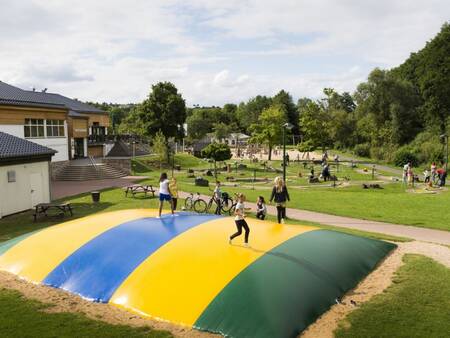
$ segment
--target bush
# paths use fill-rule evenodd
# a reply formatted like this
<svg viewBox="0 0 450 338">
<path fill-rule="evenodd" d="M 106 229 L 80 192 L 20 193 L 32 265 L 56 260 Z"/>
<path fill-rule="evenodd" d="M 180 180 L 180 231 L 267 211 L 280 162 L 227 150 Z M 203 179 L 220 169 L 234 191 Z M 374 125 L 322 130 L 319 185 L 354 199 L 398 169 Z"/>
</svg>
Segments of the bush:
<svg viewBox="0 0 450 338">
<path fill-rule="evenodd" d="M 412 166 L 417 166 L 419 165 L 419 161 L 417 156 L 410 149 L 406 147 L 400 147 L 395 153 L 394 157 L 394 161 L 395 165 L 400 166 L 402 166 L 409 162 L 411 162 Z"/>
<path fill-rule="evenodd" d="M 354 151 L 355 155 L 362 157 L 369 157 L 370 155 L 370 144 L 366 143 L 362 143 L 364 144 L 359 144 L 354 147 Z"/>
</svg>

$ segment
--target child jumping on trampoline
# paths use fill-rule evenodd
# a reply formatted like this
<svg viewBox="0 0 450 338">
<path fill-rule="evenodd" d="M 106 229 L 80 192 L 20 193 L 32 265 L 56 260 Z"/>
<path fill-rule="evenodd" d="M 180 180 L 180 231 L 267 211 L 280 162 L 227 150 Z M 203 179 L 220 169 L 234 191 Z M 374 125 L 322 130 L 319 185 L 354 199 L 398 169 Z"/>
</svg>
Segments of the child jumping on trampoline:
<svg viewBox="0 0 450 338">
<path fill-rule="evenodd" d="M 168 177 L 166 173 L 162 173 L 160 177 L 159 199 L 159 217 L 161 217 L 161 214 L 163 206 L 164 201 L 170 202 L 169 203 L 171 207 L 172 216 L 174 213 L 173 202 L 171 196 L 169 188 L 169 182 Z"/>
<path fill-rule="evenodd" d="M 236 204 L 235 213 L 235 223 L 237 228 L 237 232 L 230 236 L 229 243 L 232 244 L 232 240 L 236 237 L 240 236 L 242 233 L 242 228 L 244 228 L 245 232 L 245 240 L 244 244 L 247 248 L 249 246 L 248 241 L 250 230 L 247 223 L 245 219 L 245 204 L 244 206 L 245 199 L 245 195 L 241 193 L 239 194 L 238 195 L 238 203 Z"/>
</svg>

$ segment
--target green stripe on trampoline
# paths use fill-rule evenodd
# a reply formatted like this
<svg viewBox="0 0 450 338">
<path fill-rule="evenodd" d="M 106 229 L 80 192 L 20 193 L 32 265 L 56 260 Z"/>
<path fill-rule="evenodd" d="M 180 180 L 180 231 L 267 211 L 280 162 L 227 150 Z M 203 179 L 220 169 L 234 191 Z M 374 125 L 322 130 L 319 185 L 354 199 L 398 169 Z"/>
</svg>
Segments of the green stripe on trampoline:
<svg viewBox="0 0 450 338">
<path fill-rule="evenodd" d="M 0 243 L 0 256 L 2 255 L 11 248 L 23 240 L 32 235 L 42 230 L 43 229 L 38 229 L 40 230 L 33 231 L 22 235 Z"/>
<path fill-rule="evenodd" d="M 336 298 L 340 298 L 349 290 L 355 287 L 395 246 L 394 244 L 327 230 L 316 230 L 299 235 L 285 242 L 262 256 L 233 279 L 208 306 L 193 326 L 198 329 L 221 334 L 232 337 L 295 337 L 335 303 Z"/>
</svg>

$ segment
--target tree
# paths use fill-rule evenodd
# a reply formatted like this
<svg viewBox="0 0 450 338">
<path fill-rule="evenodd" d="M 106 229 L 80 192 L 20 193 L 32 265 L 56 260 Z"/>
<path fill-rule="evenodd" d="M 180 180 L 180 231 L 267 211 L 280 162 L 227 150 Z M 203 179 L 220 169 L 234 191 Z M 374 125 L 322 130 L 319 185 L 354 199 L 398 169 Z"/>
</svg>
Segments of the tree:
<svg viewBox="0 0 450 338">
<path fill-rule="evenodd" d="M 307 147 L 308 151 L 312 151 L 318 148 L 322 148 L 323 152 L 331 143 L 329 132 L 329 116 L 320 104 L 316 102 L 311 101 L 306 104 L 306 106 L 302 109 L 300 117 L 300 125 L 304 144 L 300 144 L 300 149 L 305 152 Z"/>
<path fill-rule="evenodd" d="M 229 136 L 234 129 L 235 126 L 233 125 L 226 124 L 222 122 L 218 122 L 220 123 L 215 123 L 213 128 L 214 132 L 214 137 L 219 141 L 221 141 Z"/>
<path fill-rule="evenodd" d="M 232 156 L 230 148 L 227 144 L 214 142 L 206 146 L 202 151 L 202 156 L 206 158 L 214 160 L 214 167 L 215 177 L 217 178 L 216 162 L 219 161 L 225 161 L 231 159 Z"/>
<path fill-rule="evenodd" d="M 120 134 L 129 135 L 133 135 L 142 136 L 146 134 L 146 131 L 140 118 L 140 106 L 134 106 L 131 110 L 129 114 L 123 119 L 117 128 L 117 132 Z"/>
<path fill-rule="evenodd" d="M 391 71 L 393 75 L 412 83 L 421 96 L 423 101 L 420 111 L 424 112 L 428 125 L 433 124 L 438 125 L 441 135 L 445 133 L 450 114 L 450 45 L 450 23 L 446 22 L 442 27 L 441 30 L 436 37 L 429 41 L 423 49 L 416 53 L 412 53 L 410 57 L 401 65 Z"/>
<path fill-rule="evenodd" d="M 140 114 L 140 118 L 143 123 L 146 130 L 146 134 L 150 136 L 154 135 L 156 132 L 161 131 L 165 138 L 167 144 L 168 138 L 172 137 L 181 138 L 183 135 L 183 129 L 180 127 L 185 123 L 186 117 L 186 109 L 185 102 L 181 95 L 173 84 L 169 82 L 160 82 L 152 86 L 152 90 L 146 100 L 141 105 Z"/>
<path fill-rule="evenodd" d="M 287 118 L 289 123 L 293 125 L 292 133 L 295 135 L 299 135 L 299 128 L 298 124 L 299 120 L 299 113 L 293 101 L 292 96 L 287 92 L 282 90 L 274 96 L 272 100 L 274 105 L 281 105 L 286 113 Z"/>
<path fill-rule="evenodd" d="M 155 135 L 153 139 L 153 144 L 152 149 L 157 158 L 158 161 L 160 165 L 160 169 L 161 171 L 162 163 L 166 160 L 168 159 L 168 148 L 166 142 L 166 140 L 164 134 L 160 131 L 158 131 Z"/>
<path fill-rule="evenodd" d="M 247 103 L 240 103 L 236 112 L 236 115 L 239 127 L 241 128 L 241 130 L 248 133 L 249 132 L 249 128 L 252 124 L 257 123 L 259 117 L 263 110 L 267 108 L 272 104 L 272 99 L 265 96 L 261 96 L 259 95 L 249 100 Z"/>
<path fill-rule="evenodd" d="M 251 137 L 250 142 L 261 144 L 266 144 L 269 149 L 269 155 L 268 159 L 271 160 L 272 149 L 274 145 L 282 143 L 283 127 L 282 127 L 287 121 L 286 114 L 282 106 L 278 105 L 273 105 L 265 109 L 264 109 L 258 119 L 257 123 L 252 124 L 249 128 L 251 132 Z"/>
</svg>

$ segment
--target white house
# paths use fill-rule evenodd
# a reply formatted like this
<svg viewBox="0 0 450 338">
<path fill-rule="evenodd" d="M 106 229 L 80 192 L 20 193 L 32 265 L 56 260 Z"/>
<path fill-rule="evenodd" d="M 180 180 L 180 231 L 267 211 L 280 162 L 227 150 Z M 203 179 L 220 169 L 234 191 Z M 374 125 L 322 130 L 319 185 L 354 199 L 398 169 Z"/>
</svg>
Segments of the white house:
<svg viewBox="0 0 450 338">
<path fill-rule="evenodd" d="M 51 201 L 50 182 L 50 164 L 51 158 L 56 152 L 56 151 L 32 142 L 6 133 L 0 132 L 0 218 L 7 215 L 27 210 L 40 203 L 47 203 Z"/>
</svg>

